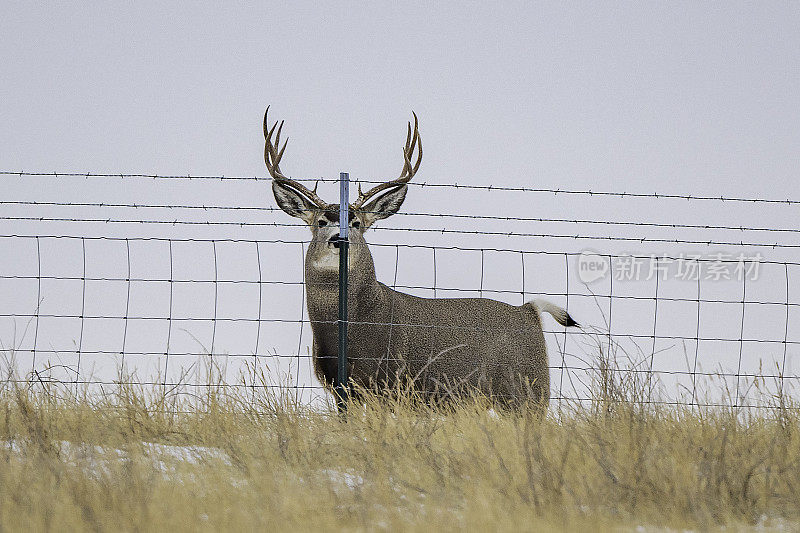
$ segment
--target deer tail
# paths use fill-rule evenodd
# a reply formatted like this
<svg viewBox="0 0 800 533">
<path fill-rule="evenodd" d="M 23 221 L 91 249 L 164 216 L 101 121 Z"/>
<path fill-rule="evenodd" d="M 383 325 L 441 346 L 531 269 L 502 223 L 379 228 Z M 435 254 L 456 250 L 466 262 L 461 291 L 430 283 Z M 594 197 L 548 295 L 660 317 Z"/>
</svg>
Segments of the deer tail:
<svg viewBox="0 0 800 533">
<path fill-rule="evenodd" d="M 528 303 L 538 308 L 541 311 L 551 314 L 558 323 L 566 327 L 579 326 L 579 324 L 570 316 L 566 310 L 548 301 L 541 299 L 536 299 Z"/>
</svg>

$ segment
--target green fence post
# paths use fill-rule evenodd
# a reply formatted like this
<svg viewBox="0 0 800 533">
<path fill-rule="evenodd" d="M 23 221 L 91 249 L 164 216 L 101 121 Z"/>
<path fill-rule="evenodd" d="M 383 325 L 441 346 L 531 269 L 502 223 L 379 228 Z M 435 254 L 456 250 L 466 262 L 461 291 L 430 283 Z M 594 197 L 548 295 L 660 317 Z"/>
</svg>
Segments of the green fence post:
<svg viewBox="0 0 800 533">
<path fill-rule="evenodd" d="M 348 380 L 347 357 L 347 340 L 348 318 L 347 303 L 348 281 L 349 216 L 349 174 L 343 171 L 340 175 L 340 195 L 339 218 L 340 227 L 339 236 L 339 277 L 338 342 L 338 360 L 337 379 L 335 385 L 337 408 L 340 413 L 345 413 L 347 405 L 347 384 Z"/>
</svg>

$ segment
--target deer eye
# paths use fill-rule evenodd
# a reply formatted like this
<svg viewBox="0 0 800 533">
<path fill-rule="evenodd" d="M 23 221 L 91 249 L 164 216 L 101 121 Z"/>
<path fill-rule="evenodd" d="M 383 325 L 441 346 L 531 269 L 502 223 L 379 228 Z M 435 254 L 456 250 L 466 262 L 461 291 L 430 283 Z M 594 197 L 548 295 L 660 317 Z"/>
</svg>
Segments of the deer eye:
<svg viewBox="0 0 800 533">
<path fill-rule="evenodd" d="M 320 219 L 318 222 L 318 227 L 323 227 L 327 225 L 327 221 L 323 219 Z"/>
<path fill-rule="evenodd" d="M 354 220 L 352 224 L 354 228 L 360 228 L 361 223 L 360 222 L 359 220 Z"/>
</svg>

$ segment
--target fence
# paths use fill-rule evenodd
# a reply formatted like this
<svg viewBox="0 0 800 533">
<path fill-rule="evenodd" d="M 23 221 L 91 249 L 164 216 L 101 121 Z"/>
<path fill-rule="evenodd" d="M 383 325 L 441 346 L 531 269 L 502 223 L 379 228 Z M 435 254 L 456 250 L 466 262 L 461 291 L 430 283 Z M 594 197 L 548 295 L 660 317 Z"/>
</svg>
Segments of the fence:
<svg viewBox="0 0 800 533">
<path fill-rule="evenodd" d="M 591 400 L 599 371 L 611 369 L 612 379 L 652 378 L 657 385 L 646 401 L 667 404 L 761 406 L 793 394 L 799 375 L 792 362 L 800 351 L 800 300 L 791 283 L 800 272 L 800 229 L 795 226 L 800 201 L 438 183 L 414 182 L 402 211 L 367 234 L 379 279 L 396 290 L 426 297 L 487 297 L 517 304 L 542 296 L 566 308 L 585 328 L 568 330 L 546 321 L 553 402 Z M 303 402 L 318 402 L 327 397 L 313 373 L 310 355 L 311 335 L 305 304 L 303 262 L 308 243 L 307 230 L 275 207 L 267 178 L 5 172 L 0 214 L 5 229 L 0 236 L 0 342 L 18 380 L 103 388 L 118 386 L 122 367 L 139 383 L 189 389 L 207 386 L 205 371 L 209 362 L 220 368 L 224 386 L 293 392 Z M 320 180 L 323 190 L 339 180 Z M 258 199 L 240 206 L 241 198 Z"/>
</svg>

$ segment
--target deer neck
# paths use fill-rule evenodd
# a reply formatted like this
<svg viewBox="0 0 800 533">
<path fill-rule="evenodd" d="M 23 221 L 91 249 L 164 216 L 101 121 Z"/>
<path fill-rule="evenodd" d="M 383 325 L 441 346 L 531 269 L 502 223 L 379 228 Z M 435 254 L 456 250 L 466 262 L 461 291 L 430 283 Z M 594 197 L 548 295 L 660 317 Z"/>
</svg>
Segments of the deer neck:
<svg viewBox="0 0 800 533">
<path fill-rule="evenodd" d="M 312 320 L 320 320 L 324 321 L 335 320 L 338 316 L 339 274 L 337 269 L 326 267 L 320 267 L 319 263 L 311 260 L 311 249 L 305 262 L 305 280 L 309 315 Z M 353 253 L 349 256 L 348 281 L 348 311 L 351 316 L 358 315 L 360 311 L 376 306 L 384 297 L 381 285 L 376 278 L 374 263 L 369 250 L 364 247 L 360 253 Z"/>
</svg>

